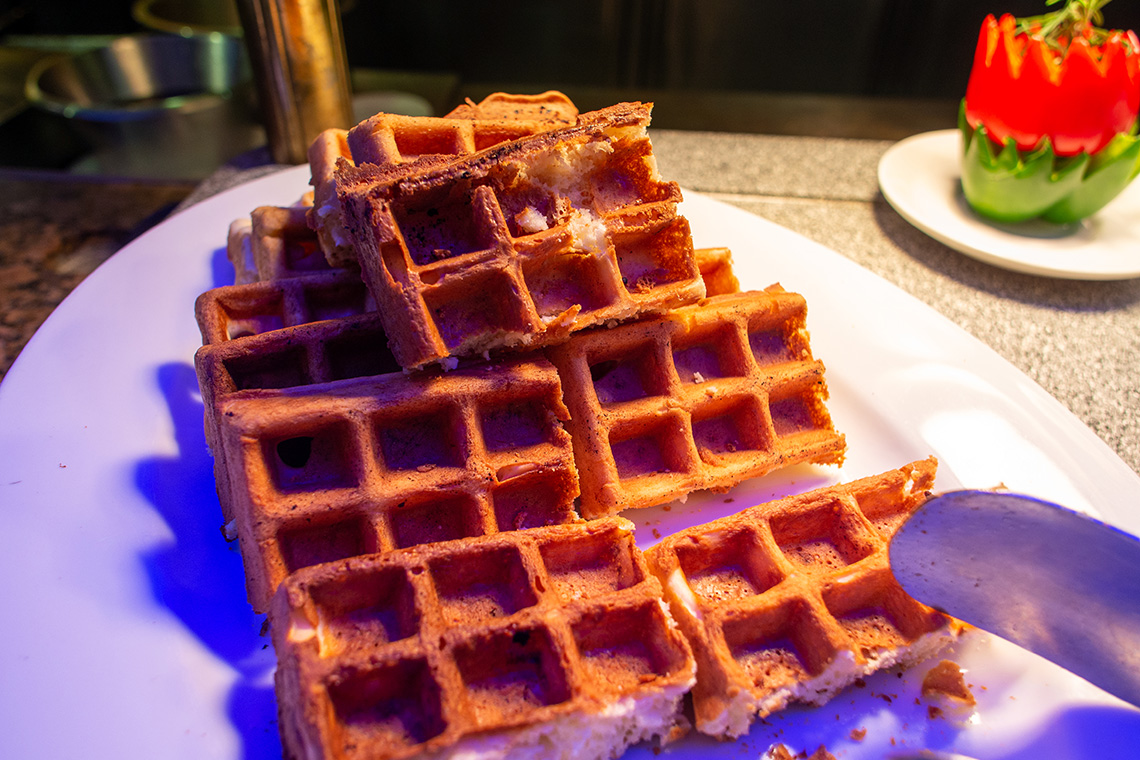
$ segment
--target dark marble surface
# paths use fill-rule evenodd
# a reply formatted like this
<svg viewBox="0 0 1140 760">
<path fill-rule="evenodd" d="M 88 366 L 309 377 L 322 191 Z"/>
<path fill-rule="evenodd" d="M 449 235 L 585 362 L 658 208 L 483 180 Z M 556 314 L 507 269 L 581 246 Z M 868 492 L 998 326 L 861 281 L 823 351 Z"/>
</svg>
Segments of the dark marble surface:
<svg viewBox="0 0 1140 760">
<path fill-rule="evenodd" d="M 87 179 L 52 173 L 0 172 L 0 378 L 4 375 L 37 328 L 81 280 L 118 249 L 167 216 L 194 188 L 193 184 Z"/>
</svg>

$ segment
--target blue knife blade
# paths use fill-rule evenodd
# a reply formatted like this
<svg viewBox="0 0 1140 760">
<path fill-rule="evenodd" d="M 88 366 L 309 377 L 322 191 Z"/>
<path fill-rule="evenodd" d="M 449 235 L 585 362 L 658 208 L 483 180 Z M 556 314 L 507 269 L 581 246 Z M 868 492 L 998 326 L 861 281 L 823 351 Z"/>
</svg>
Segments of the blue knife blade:
<svg viewBox="0 0 1140 760">
<path fill-rule="evenodd" d="M 1140 706 L 1140 538 L 1062 506 L 1022 495 L 987 491 L 956 491 L 934 497 L 916 511 L 891 539 L 890 560 L 895 577 L 911 596 L 972 625 L 995 634 L 1052 661 L 1127 702 Z"/>
</svg>

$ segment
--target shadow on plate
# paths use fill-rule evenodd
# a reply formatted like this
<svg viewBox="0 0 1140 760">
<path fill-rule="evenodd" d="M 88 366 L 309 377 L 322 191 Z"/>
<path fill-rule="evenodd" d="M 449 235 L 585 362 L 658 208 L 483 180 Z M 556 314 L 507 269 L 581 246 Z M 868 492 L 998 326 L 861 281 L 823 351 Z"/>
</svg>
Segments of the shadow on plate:
<svg viewBox="0 0 1140 760">
<path fill-rule="evenodd" d="M 228 257 L 227 248 L 223 247 L 214 250 L 211 260 L 212 283 L 214 287 L 219 287 L 234 284 L 235 277 L 234 268 Z"/>
<path fill-rule="evenodd" d="M 157 380 L 171 414 L 178 451 L 174 455 L 143 460 L 136 466 L 136 485 L 172 529 L 174 542 L 141 556 L 156 602 L 170 609 L 209 651 L 232 667 L 237 677 L 228 699 L 228 717 L 243 741 L 243 758 L 281 757 L 281 751 L 276 724 L 276 710 L 271 677 L 275 663 L 269 638 L 259 633 L 264 618 L 254 614 L 246 599 L 243 568 L 236 544 L 228 544 L 221 533 L 221 512 L 215 489 L 212 459 L 204 438 L 203 409 L 194 368 L 190 364 L 172 363 L 158 367 Z"/>
<path fill-rule="evenodd" d="M 929 269 L 966 286 L 1019 302 L 1071 311 L 1105 312 L 1116 309 L 1129 308 L 1140 302 L 1140 279 L 1112 281 L 1091 281 L 1059 279 L 1008 270 L 965 255 L 941 243 L 931 244 L 931 238 L 898 214 L 880 194 L 872 207 L 874 219 L 882 233 L 902 252 Z"/>
<path fill-rule="evenodd" d="M 1041 733 L 1027 739 L 1026 743 L 1004 754 L 994 755 L 1001 760 L 1036 760 L 1053 757 L 1081 757 L 1124 758 L 1137 756 L 1136 738 L 1140 733 L 1140 710 L 1124 706 L 1098 705 L 1074 706 L 1061 711 L 1042 722 Z"/>
</svg>

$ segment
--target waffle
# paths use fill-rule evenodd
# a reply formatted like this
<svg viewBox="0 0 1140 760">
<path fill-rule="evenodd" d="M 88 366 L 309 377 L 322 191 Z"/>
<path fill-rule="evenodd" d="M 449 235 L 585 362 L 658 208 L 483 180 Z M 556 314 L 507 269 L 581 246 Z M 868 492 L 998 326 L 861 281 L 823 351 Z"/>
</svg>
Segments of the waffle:
<svg viewBox="0 0 1140 760">
<path fill-rule="evenodd" d="M 699 676 L 692 693 L 697 729 L 713 736 L 734 737 L 746 732 L 755 715 L 763 717 L 793 702 L 822 704 L 847 685 L 875 670 L 925 659 L 953 639 L 960 624 L 907 596 L 889 571 L 887 541 L 905 518 L 926 501 L 935 476 L 936 462 L 932 457 L 884 474 L 753 507 L 731 516 L 669 536 L 646 553 L 650 569 L 663 583 L 670 608 L 694 650 Z"/>
<path fill-rule="evenodd" d="M 534 121 L 560 125 L 570 125 L 576 122 L 579 112 L 573 102 L 563 93 L 551 90 L 540 94 L 516 94 L 499 92 L 486 96 L 480 103 L 475 103 L 468 98 L 465 103 L 457 107 L 447 114 L 447 118 L 460 119 Z"/>
<path fill-rule="evenodd" d="M 727 248 L 701 248 L 694 251 L 699 271 L 706 288 L 706 296 L 714 296 L 740 292 L 740 284 L 734 272 L 731 251 Z"/>
<path fill-rule="evenodd" d="M 309 224 L 318 232 L 319 242 L 330 264 L 335 267 L 353 266 L 356 258 L 351 242 L 345 235 L 335 176 L 338 161 L 351 165 L 368 163 L 386 166 L 406 163 L 427 156 L 457 156 L 468 155 L 503 142 L 574 123 L 578 113 L 572 102 L 563 94 L 552 91 L 539 95 L 492 94 L 477 104 L 468 101 L 443 117 L 418 117 L 381 113 L 369 118 L 350 130 L 332 129 L 322 132 L 311 145 L 308 152 L 315 202 L 308 215 Z"/>
<path fill-rule="evenodd" d="M 845 451 L 845 437 L 835 431 L 824 403 L 827 396 L 823 364 L 811 357 L 804 298 L 775 286 L 769 290 L 719 295 L 660 317 L 577 334 L 567 343 L 546 350 L 558 370 L 572 419 L 569 424 L 581 486 L 580 513 L 588 518 L 664 503 L 701 489 L 724 490 L 740 482 L 798 462 L 841 464 Z"/>
<path fill-rule="evenodd" d="M 406 375 L 382 352 L 360 350 L 384 339 L 374 313 L 321 322 L 205 345 L 195 357 L 205 408 L 207 438 L 214 456 L 216 482 L 228 533 L 237 537 L 245 565 L 250 603 L 263 612 L 277 585 L 291 572 L 320 562 L 425 543 L 579 520 L 573 506 L 578 489 L 559 382 L 553 367 L 540 357 L 458 369 L 445 375 L 435 371 Z"/>
<path fill-rule="evenodd" d="M 522 138 L 460 159 L 423 161 L 388 167 L 339 165 L 335 175 L 345 221 L 366 283 L 378 303 L 394 356 L 408 370 L 498 348 L 536 347 L 565 340 L 570 333 L 591 326 L 674 308 L 704 297 L 704 286 L 694 259 L 688 223 L 677 212 L 680 188 L 659 178 L 646 132 L 651 107 L 629 102 L 579 117 L 577 125 Z"/>
<path fill-rule="evenodd" d="M 278 660 L 276 680 L 281 733 L 287 757 L 308 760 L 323 758 L 390 760 L 415 756 L 442 758 L 566 757 L 607 760 L 634 743 L 670 732 L 677 718 L 682 697 L 694 681 L 692 654 L 662 602 L 660 585 L 647 571 L 627 520 L 615 518 L 586 524 L 565 525 L 443 543 L 308 568 L 287 579 L 274 600 L 269 620 Z"/>
<path fill-rule="evenodd" d="M 288 278 L 249 282 L 211 289 L 198 297 L 195 309 L 204 344 L 212 344 L 320 321 L 342 319 L 375 312 L 375 304 L 357 273 L 345 270 L 329 270 L 322 272 Z M 379 356 L 385 355 L 384 346 L 362 348 Z"/>
<path fill-rule="evenodd" d="M 312 203 L 310 199 L 291 207 L 257 207 L 248 218 L 235 220 L 230 226 L 227 239 L 227 256 L 234 267 L 236 284 L 309 275 L 330 269 L 315 235 L 307 228 L 307 212 Z"/>
<path fill-rule="evenodd" d="M 299 271 L 277 278 L 262 277 L 257 266 L 252 264 L 241 269 L 236 268 L 236 285 L 214 288 L 200 295 L 195 305 L 204 345 L 321 320 L 352 316 L 375 311 L 375 305 L 357 271 L 342 269 Z M 731 252 L 724 248 L 694 249 L 694 256 L 710 296 L 739 291 L 739 285 L 733 273 Z M 294 247 L 310 244 L 315 240 L 315 232 L 290 225 L 272 245 L 262 245 L 259 258 L 266 272 L 288 271 L 287 261 L 282 261 Z M 249 248 L 249 226 L 245 225 L 244 239 L 238 238 L 236 246 Z M 230 247 L 235 247 L 234 227 L 241 228 L 241 219 L 231 225 Z"/>
</svg>

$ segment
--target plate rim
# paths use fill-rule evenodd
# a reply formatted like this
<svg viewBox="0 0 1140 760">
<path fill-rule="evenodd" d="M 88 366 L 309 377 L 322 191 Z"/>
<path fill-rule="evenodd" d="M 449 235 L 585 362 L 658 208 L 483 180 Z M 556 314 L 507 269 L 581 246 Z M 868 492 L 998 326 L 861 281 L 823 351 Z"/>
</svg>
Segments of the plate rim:
<svg viewBox="0 0 1140 760">
<path fill-rule="evenodd" d="M 935 320 L 939 330 L 951 330 L 951 334 L 962 341 L 962 356 L 974 356 L 980 351 L 987 360 L 996 360 L 997 365 L 987 365 L 986 373 L 991 372 L 993 366 L 999 366 L 1003 381 L 1012 379 L 1029 384 L 1017 389 L 1022 393 L 1017 399 L 1018 405 L 1047 404 L 1041 411 L 1047 414 L 1051 423 L 1065 430 L 1071 430 L 1074 424 L 1088 440 L 1098 442 L 1100 446 L 1113 459 L 1101 462 L 1105 469 L 1097 472 L 1118 473 L 1128 472 L 1129 482 L 1140 484 L 1140 479 L 1104 442 L 1056 399 L 986 344 L 924 302 L 878 275 L 852 261 L 836 251 L 787 228 L 708 195 L 692 191 L 688 195 L 701 205 L 709 204 L 723 214 L 715 221 L 747 219 L 750 225 L 744 232 L 751 236 L 756 232 L 773 231 L 779 234 L 772 236 L 776 242 L 793 240 L 810 252 L 813 259 L 817 255 L 827 254 L 827 261 L 835 264 L 827 274 L 823 284 L 803 283 L 809 289 L 827 290 L 836 287 L 836 281 L 845 279 L 852 272 L 859 272 L 854 284 L 873 281 L 896 297 L 922 309 L 922 318 Z M 183 243 L 181 247 L 166 251 L 153 251 L 156 245 L 169 239 L 174 229 L 159 231 L 160 225 L 135 242 L 125 256 L 119 257 L 118 253 L 74 291 L 70 307 L 57 309 L 33 339 L 35 346 L 30 353 L 21 354 L 27 360 L 16 376 L 15 383 L 9 382 L 10 374 L 0 386 L 0 411 L 12 410 L 19 399 L 14 396 L 17 392 L 32 390 L 36 393 L 34 399 L 47 392 L 33 387 L 36 380 L 37 362 L 45 359 L 45 352 L 54 349 L 63 331 L 69 328 L 77 315 L 73 313 L 81 306 L 86 306 L 102 294 L 89 291 L 115 284 L 115 278 L 128 268 L 145 264 L 153 269 L 159 269 L 169 257 L 184 254 L 186 247 L 197 243 Z M 180 230 L 201 220 L 215 224 L 214 218 L 228 213 L 230 218 L 244 214 L 253 205 L 242 205 L 239 213 L 233 215 L 232 208 L 254 198 L 259 204 L 291 201 L 302 191 L 301 178 L 304 173 L 295 167 L 238 185 L 181 212 L 187 214 L 199 209 L 173 228 Z M 172 737 L 169 745 L 164 745 L 163 756 L 201 756 L 200 747 L 181 737 Z M 185 340 L 181 333 L 194 321 L 191 312 L 192 305 L 178 300 L 171 308 L 178 316 L 179 343 L 173 347 L 181 351 Z M 148 455 L 169 453 L 155 447 L 155 442 L 166 446 L 169 442 L 165 433 L 154 441 L 133 442 L 127 451 L 133 463 L 136 447 Z M 17 431 L 0 424 L 0 444 L 14 441 L 12 436 L 28 428 L 31 412 L 21 412 Z M 218 241 L 211 246 L 216 250 L 224 241 L 224 229 L 211 228 L 195 235 L 195 240 L 200 237 Z M 707 748 L 703 743 L 695 743 L 677 753 L 679 757 L 696 757 L 704 755 Z M 832 711 L 827 708 L 813 711 L 819 724 L 825 723 L 843 725 L 832 719 Z M 736 754 L 741 746 L 751 745 L 751 738 L 756 734 L 750 734 L 742 738 L 746 745 L 726 744 L 720 755 Z M 127 370 L 134 374 L 146 373 L 150 380 L 156 359 L 150 359 L 146 364 Z M 794 721 L 803 721 L 803 714 L 794 713 L 787 716 L 787 723 L 777 721 L 776 725 L 797 725 Z M 0 669 L 7 669 L 12 655 L 4 654 L 0 656 Z M 43 504 L 46 495 L 24 497 L 32 504 Z M 216 656 L 217 670 L 229 665 L 230 661 Z M 0 461 L 0 471 L 7 472 L 12 471 L 13 465 Z M 193 645 L 202 644 L 191 632 L 186 634 Z M 785 281 L 790 290 L 800 290 L 799 283 Z M 204 260 L 210 253 L 195 250 L 195 256 Z M 78 476 L 81 468 L 74 466 L 66 473 Z M 158 354 L 158 361 L 173 349 L 168 347 Z M 702 239 L 700 244 L 717 245 L 719 241 Z M 169 607 L 157 602 L 163 613 L 171 613 Z M 191 363 L 192 355 L 181 356 L 181 362 Z M 647 752 L 638 751 L 633 757 L 649 757 Z M 869 741 L 865 753 L 873 752 L 875 746 Z M 762 287 L 767 284 L 753 281 L 748 286 Z M 65 360 L 52 356 L 52 366 Z M 6 545 L 7 538 L 0 534 L 0 546 Z M 231 719 L 226 725 L 227 729 L 234 730 L 234 723 Z M 177 289 L 179 296 L 190 287 L 184 286 Z M 53 460 L 46 465 L 49 471 L 56 467 Z M 0 736 L 0 746 L 6 746 L 6 739 Z M 844 473 L 845 480 L 858 473 Z M 285 183 L 286 189 L 282 191 L 278 183 Z M 5 592 L 0 592 L 0 598 L 8 598 Z M 100 752 L 94 750 L 92 756 L 101 756 Z M 827 362 L 828 357 L 819 352 L 823 360 Z M 809 327 L 812 323 L 812 316 L 809 310 Z M 90 446 L 91 444 L 81 441 L 79 445 Z M 297 174 L 282 177 L 292 171 Z M 23 709 L 33 709 L 31 703 Z M 642 523 L 640 511 L 637 522 Z M 813 301 L 809 295 L 809 309 Z M 13 732 L 14 737 L 24 733 Z M 864 753 L 854 752 L 860 757 Z M 7 479 L 0 478 L 0 484 Z M 21 457 L 31 456 L 20 453 Z M 194 709 L 202 709 L 198 704 Z"/>
<path fill-rule="evenodd" d="M 962 138 L 958 129 L 943 129 L 912 135 L 891 145 L 879 160 L 877 174 L 880 192 L 891 207 L 909 223 L 930 237 L 958 252 L 985 263 L 1014 272 L 1060 279 L 1091 281 L 1116 281 L 1140 278 L 1140 255 L 1131 267 L 1087 268 L 1058 266 L 1005 255 L 972 242 L 933 222 L 901 192 L 898 166 L 908 164 L 910 155 L 918 148 L 934 147 L 941 153 L 951 154 L 950 148 L 954 144 L 954 154 Z M 1005 232 L 975 216 L 966 220 L 978 230 L 984 230 L 992 242 L 1000 241 L 1005 244 L 1016 244 L 1020 239 L 1014 234 Z M 940 203 L 943 195 L 932 189 L 931 196 L 937 196 Z M 952 212 L 957 204 L 944 204 Z M 1140 251 L 1140 238 L 1136 245 Z M 1111 205 L 1106 210 L 1112 214 Z M 955 160 L 949 154 L 947 160 Z M 1131 192 L 1140 192 L 1136 187 Z"/>
</svg>

